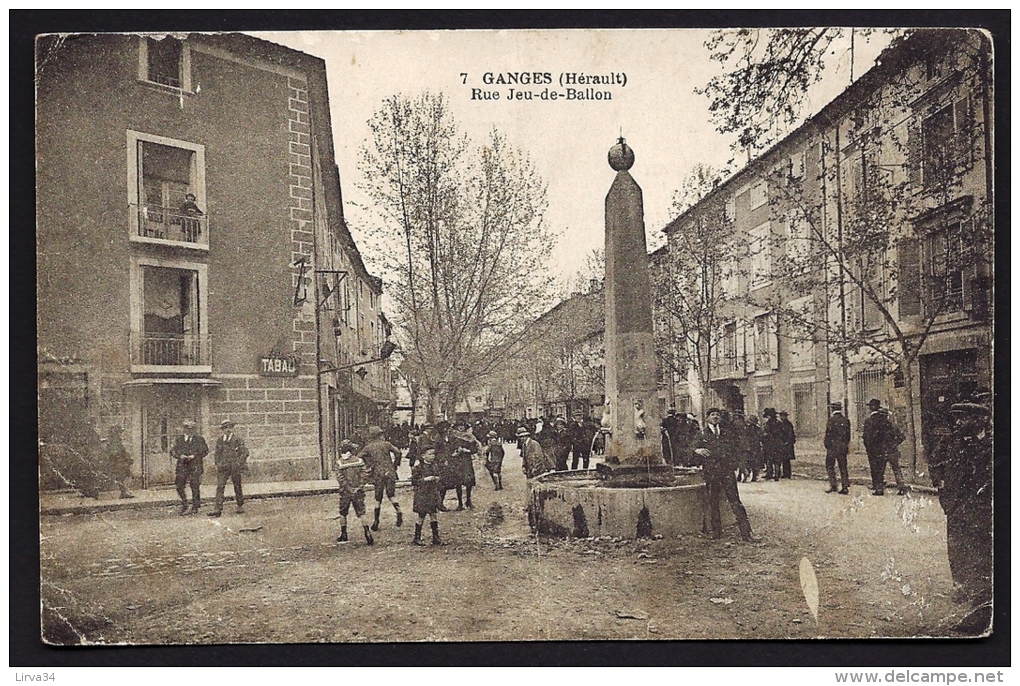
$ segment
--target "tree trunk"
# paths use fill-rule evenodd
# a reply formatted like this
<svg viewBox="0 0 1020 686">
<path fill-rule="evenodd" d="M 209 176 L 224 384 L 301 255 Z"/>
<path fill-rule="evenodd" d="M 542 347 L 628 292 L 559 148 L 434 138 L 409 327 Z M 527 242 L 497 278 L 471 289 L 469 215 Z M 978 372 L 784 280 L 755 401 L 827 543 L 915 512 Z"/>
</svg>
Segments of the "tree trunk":
<svg viewBox="0 0 1020 686">
<path fill-rule="evenodd" d="M 440 414 L 441 406 L 441 399 L 439 396 L 438 388 L 431 385 L 427 386 L 428 396 L 427 422 L 434 425 L 437 421 Z"/>
<path fill-rule="evenodd" d="M 909 479 L 911 484 L 916 483 L 917 471 L 918 442 L 915 418 L 915 407 L 913 380 L 912 360 L 907 360 L 900 368 L 903 374 L 906 391 L 907 409 L 907 422 L 908 428 L 907 437 L 910 443 L 909 449 L 910 453 L 909 457 L 910 473 Z"/>
</svg>

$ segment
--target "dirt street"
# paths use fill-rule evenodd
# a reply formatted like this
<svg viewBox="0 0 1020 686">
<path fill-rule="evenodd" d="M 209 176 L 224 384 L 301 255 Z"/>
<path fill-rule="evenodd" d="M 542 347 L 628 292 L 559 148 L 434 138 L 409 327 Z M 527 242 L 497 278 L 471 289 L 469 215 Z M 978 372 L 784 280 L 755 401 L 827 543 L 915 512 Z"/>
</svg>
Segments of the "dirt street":
<svg viewBox="0 0 1020 686">
<path fill-rule="evenodd" d="M 951 583 L 945 549 L 945 519 L 936 501 L 927 495 L 874 497 L 857 485 L 849 497 L 824 493 L 824 482 L 806 480 L 743 484 L 739 488 L 760 544 L 743 544 L 732 527 L 720 542 L 698 535 L 672 540 L 597 539 L 538 541 L 528 533 L 524 509 L 526 487 L 515 448 L 508 446 L 503 491 L 496 493 L 480 465 L 472 510 L 439 514 L 446 547 L 412 547 L 411 490 L 397 492 L 406 516 L 403 528 L 395 529 L 393 509 L 385 503 L 375 547 L 367 547 L 353 526 L 351 543 L 338 544 L 335 498 L 322 495 L 250 502 L 242 515 L 179 517 L 168 508 L 43 517 L 41 527 L 44 638 L 53 643 L 191 643 L 417 641 L 946 636 L 965 609 L 949 600 Z M 800 583 L 801 558 L 807 557 L 815 571 L 820 597 L 817 623 L 809 612 Z"/>
</svg>

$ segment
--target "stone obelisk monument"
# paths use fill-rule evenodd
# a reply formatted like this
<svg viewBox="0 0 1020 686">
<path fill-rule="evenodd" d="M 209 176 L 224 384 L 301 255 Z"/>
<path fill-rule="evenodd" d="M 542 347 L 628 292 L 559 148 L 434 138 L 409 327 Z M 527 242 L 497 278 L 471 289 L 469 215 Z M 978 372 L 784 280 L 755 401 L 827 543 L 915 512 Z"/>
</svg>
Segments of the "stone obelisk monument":
<svg viewBox="0 0 1020 686">
<path fill-rule="evenodd" d="M 605 345 L 607 413 L 602 425 L 611 432 L 606 445 L 607 466 L 601 470 L 610 480 L 619 479 L 629 485 L 673 483 L 673 469 L 662 460 L 652 321 L 652 296 L 645 235 L 642 191 L 629 172 L 635 161 L 634 153 L 622 137 L 608 153 L 609 164 L 617 173 L 605 201 Z"/>
</svg>

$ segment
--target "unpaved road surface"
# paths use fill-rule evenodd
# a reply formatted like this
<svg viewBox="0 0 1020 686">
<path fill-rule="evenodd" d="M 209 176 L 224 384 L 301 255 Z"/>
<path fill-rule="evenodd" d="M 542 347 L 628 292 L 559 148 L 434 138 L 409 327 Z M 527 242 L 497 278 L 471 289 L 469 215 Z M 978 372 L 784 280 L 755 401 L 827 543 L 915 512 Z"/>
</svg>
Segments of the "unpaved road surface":
<svg viewBox="0 0 1020 686">
<path fill-rule="evenodd" d="M 739 485 L 759 544 L 744 544 L 731 528 L 720 542 L 697 535 L 671 540 L 596 539 L 539 541 L 528 533 L 525 514 L 526 490 L 515 448 L 508 446 L 503 491 L 495 492 L 480 466 L 473 510 L 440 514 L 441 532 L 448 546 L 412 547 L 411 491 L 397 491 L 407 518 L 402 528 L 395 528 L 393 510 L 385 503 L 375 547 L 367 547 L 355 525 L 350 543 L 337 544 L 336 503 L 331 495 L 251 501 L 242 515 L 180 517 L 167 508 L 42 517 L 42 583 L 44 639 L 52 643 L 190 644 L 195 643 L 454 641 L 949 636 L 966 609 L 950 600 L 951 582 L 945 550 L 945 519 L 936 501 L 925 495 L 875 497 L 856 485 L 849 497 L 823 493 L 825 484 L 810 479 Z M 810 615 L 801 586 L 800 568 L 804 556 L 812 563 L 819 590 L 818 619 Z"/>
</svg>

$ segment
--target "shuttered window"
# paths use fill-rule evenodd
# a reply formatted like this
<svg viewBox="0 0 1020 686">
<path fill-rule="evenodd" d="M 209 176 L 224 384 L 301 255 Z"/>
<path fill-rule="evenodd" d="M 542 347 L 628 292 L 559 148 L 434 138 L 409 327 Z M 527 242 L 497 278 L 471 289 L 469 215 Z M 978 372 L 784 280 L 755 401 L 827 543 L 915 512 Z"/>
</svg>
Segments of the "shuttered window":
<svg viewBox="0 0 1020 686">
<path fill-rule="evenodd" d="M 920 252 L 919 241 L 915 239 L 905 239 L 898 244 L 898 277 L 897 281 L 899 312 L 900 317 L 921 315 Z"/>
</svg>

